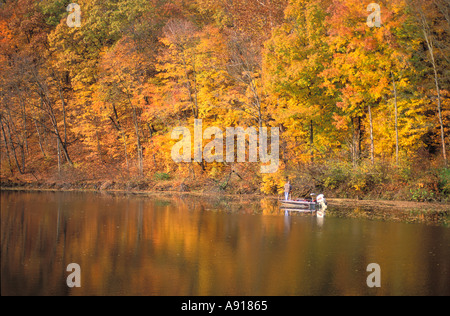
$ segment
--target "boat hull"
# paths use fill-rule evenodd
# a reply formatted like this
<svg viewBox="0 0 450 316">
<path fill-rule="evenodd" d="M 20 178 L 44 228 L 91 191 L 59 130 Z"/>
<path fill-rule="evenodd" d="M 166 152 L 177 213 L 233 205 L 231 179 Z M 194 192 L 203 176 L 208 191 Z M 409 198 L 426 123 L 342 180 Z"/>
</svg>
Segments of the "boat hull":
<svg viewBox="0 0 450 316">
<path fill-rule="evenodd" d="M 281 201 L 281 208 L 284 209 L 303 210 L 307 210 L 314 211 L 318 209 L 318 204 L 314 202 L 302 201 Z"/>
</svg>

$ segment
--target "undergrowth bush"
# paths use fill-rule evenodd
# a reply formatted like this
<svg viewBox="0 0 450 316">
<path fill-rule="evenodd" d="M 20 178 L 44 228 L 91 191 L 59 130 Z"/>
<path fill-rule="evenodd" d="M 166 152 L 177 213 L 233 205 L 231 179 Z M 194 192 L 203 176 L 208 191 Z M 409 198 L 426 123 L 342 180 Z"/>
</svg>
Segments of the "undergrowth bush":
<svg viewBox="0 0 450 316">
<path fill-rule="evenodd" d="M 412 161 L 403 162 L 398 166 L 394 163 L 378 161 L 374 164 L 367 160 L 361 162 L 357 167 L 353 167 L 352 163 L 337 161 L 331 161 L 326 164 L 306 168 L 298 173 L 307 173 L 317 191 L 338 198 L 390 199 L 417 201 L 440 201 L 445 202 L 449 200 L 450 190 L 450 169 L 431 165 L 424 165 L 422 162 Z"/>
<path fill-rule="evenodd" d="M 443 168 L 440 172 L 439 179 L 439 183 L 438 185 L 441 192 L 445 197 L 448 200 L 450 197 L 450 168 Z"/>
<path fill-rule="evenodd" d="M 158 181 L 167 181 L 171 179 L 171 178 L 170 174 L 162 172 L 158 172 L 154 174 L 154 179 Z"/>
</svg>

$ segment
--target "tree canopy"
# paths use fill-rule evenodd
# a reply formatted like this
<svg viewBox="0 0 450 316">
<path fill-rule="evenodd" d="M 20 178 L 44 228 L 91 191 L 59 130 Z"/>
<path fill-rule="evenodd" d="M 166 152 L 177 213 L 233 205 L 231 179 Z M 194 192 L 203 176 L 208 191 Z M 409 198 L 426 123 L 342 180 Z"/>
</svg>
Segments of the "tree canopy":
<svg viewBox="0 0 450 316">
<path fill-rule="evenodd" d="M 356 192 L 375 183 L 396 185 L 412 181 L 411 171 L 419 165 L 425 170 L 409 189 L 411 193 L 425 189 L 438 195 L 449 194 L 448 166 L 450 117 L 450 5 L 448 0 L 379 0 L 381 27 L 367 24 L 371 0 L 77 0 L 81 15 L 81 27 L 70 27 L 67 22 L 69 0 L 7 0 L 0 2 L 0 111 L 1 177 L 34 180 L 63 179 L 154 179 L 165 173 L 183 187 L 187 181 L 202 181 L 226 190 L 235 174 L 239 192 L 253 192 L 255 187 L 266 193 L 276 193 L 287 176 L 305 182 L 304 174 L 323 190 L 335 188 L 346 179 L 345 168 L 365 174 L 364 180 L 353 181 L 350 189 Z M 280 127 L 280 167 L 276 174 L 261 175 L 258 164 L 242 163 L 176 163 L 171 159 L 172 129 L 184 125 L 192 130 L 196 119 L 203 119 L 204 128 L 216 126 L 224 130 L 228 127 Z M 385 171 L 379 171 L 387 166 L 395 171 L 396 176 L 388 180 Z M 434 180 L 424 181 L 431 165 L 436 170 Z M 381 176 L 374 181 L 373 172 Z"/>
</svg>

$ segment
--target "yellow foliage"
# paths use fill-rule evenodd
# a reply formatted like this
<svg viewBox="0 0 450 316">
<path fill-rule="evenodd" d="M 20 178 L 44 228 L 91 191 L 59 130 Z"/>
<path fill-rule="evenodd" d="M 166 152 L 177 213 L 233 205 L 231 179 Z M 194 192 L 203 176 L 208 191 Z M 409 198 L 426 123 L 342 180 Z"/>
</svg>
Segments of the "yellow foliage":
<svg viewBox="0 0 450 316">
<path fill-rule="evenodd" d="M 261 192 L 265 194 L 282 194 L 284 191 L 285 178 L 282 176 L 282 172 L 278 171 L 280 172 L 278 172 L 274 174 L 264 174 L 262 178 L 261 188 Z"/>
</svg>

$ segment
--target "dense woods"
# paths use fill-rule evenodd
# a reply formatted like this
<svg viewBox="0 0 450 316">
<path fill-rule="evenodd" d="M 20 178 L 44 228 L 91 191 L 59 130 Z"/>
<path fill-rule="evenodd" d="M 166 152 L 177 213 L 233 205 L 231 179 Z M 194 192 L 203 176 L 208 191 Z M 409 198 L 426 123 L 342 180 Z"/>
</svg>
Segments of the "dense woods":
<svg viewBox="0 0 450 316">
<path fill-rule="evenodd" d="M 2 0 L 0 4 L 0 131 L 2 182 L 25 182 L 43 185 L 91 186 L 98 189 L 200 190 L 216 192 L 277 194 L 287 176 L 292 180 L 295 195 L 302 196 L 319 191 L 338 197 L 363 197 L 425 201 L 448 201 L 450 193 L 450 172 L 448 165 L 450 146 L 450 0 L 112 0 L 77 0 L 81 16 L 81 27 L 69 27 L 67 6 L 76 0 Z M 280 167 L 275 174 L 261 174 L 259 163 L 175 163 L 170 155 L 176 140 L 170 138 L 174 127 L 183 126 L 193 129 L 195 119 L 203 119 L 203 127 L 280 127 Z M 373 1 L 381 6 L 381 27 L 368 27 L 369 5 Z"/>
</svg>

